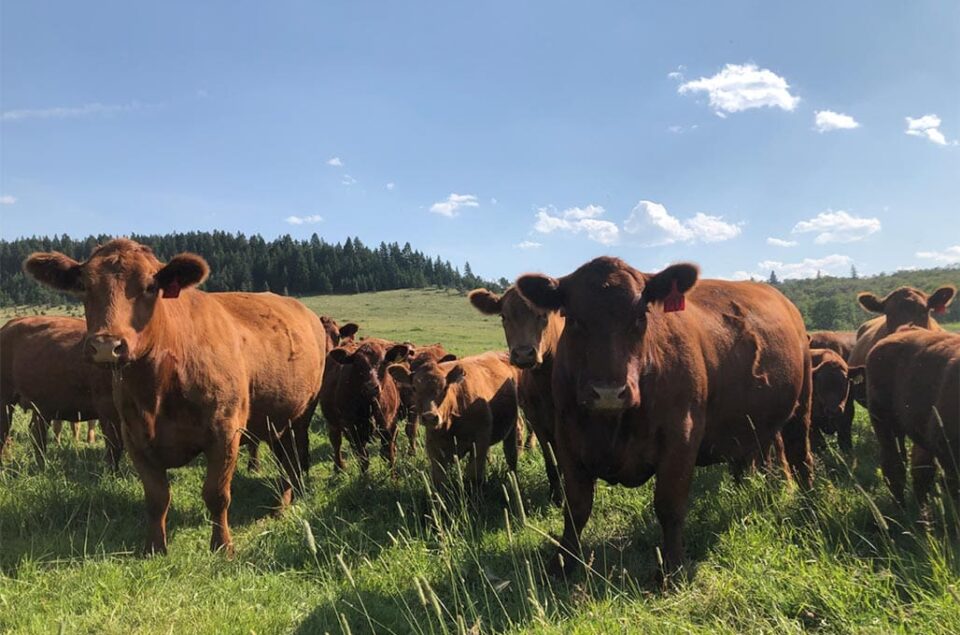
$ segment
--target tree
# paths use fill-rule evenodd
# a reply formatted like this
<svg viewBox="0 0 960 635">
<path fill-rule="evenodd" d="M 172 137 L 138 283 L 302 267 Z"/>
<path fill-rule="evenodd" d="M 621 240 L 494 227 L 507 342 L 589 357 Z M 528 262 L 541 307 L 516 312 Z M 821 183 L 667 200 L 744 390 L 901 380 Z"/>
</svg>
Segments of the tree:
<svg viewBox="0 0 960 635">
<path fill-rule="evenodd" d="M 781 284 L 774 270 L 771 270 L 770 277 L 769 275 L 768 283 L 772 285 L 777 285 Z"/>
<path fill-rule="evenodd" d="M 815 329 L 830 330 L 837 328 L 838 319 L 840 312 L 840 306 L 838 301 L 835 297 L 831 296 L 816 301 L 811 308 L 809 318 L 810 326 Z"/>
<path fill-rule="evenodd" d="M 850 278 L 855 280 L 858 279 L 858 273 L 856 268 L 855 265 L 851 265 L 850 276 Z"/>
</svg>

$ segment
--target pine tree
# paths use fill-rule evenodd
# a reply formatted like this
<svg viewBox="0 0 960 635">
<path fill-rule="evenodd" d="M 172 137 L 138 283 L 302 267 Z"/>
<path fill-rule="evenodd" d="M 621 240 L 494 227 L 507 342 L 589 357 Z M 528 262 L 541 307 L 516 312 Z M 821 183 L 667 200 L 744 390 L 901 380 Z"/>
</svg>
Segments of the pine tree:
<svg viewBox="0 0 960 635">
<path fill-rule="evenodd" d="M 779 279 L 776 274 L 775 270 L 771 270 L 770 277 L 769 275 L 768 283 L 772 285 L 779 285 L 780 283 Z"/>
</svg>

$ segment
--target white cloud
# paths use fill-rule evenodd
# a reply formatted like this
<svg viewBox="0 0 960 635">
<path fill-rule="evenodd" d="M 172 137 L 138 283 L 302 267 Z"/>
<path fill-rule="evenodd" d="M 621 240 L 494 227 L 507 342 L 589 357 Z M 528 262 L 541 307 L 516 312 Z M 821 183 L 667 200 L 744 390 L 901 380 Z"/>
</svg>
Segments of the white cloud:
<svg viewBox="0 0 960 635">
<path fill-rule="evenodd" d="M 451 193 L 446 200 L 434 203 L 429 209 L 432 212 L 448 217 L 452 217 L 457 215 L 459 210 L 463 208 L 475 208 L 480 206 L 477 197 L 471 194 L 462 195 L 455 193 Z"/>
<path fill-rule="evenodd" d="M 558 215 L 553 207 L 540 208 L 537 213 L 534 228 L 539 233 L 551 233 L 555 231 L 564 231 L 576 234 L 585 233 L 590 240 L 606 245 L 615 244 L 619 239 L 619 229 L 615 223 L 597 218 L 606 212 L 603 207 L 596 205 L 589 205 L 585 207 L 574 207 L 566 209 Z"/>
<path fill-rule="evenodd" d="M 726 113 L 732 113 L 760 107 L 774 107 L 793 112 L 800 98 L 790 94 L 787 81 L 772 71 L 758 68 L 755 64 L 727 64 L 722 70 L 712 77 L 704 77 L 683 83 L 678 90 L 680 94 L 704 92 L 708 94 L 711 106 L 718 115 L 722 116 Z"/>
<path fill-rule="evenodd" d="M 768 237 L 766 240 L 767 244 L 774 246 L 781 247 L 793 247 L 798 245 L 797 241 L 786 240 L 774 237 Z"/>
<path fill-rule="evenodd" d="M 396 186 L 395 182 L 390 182 L 386 183 L 385 188 L 389 191 L 390 191 L 394 190 Z"/>
<path fill-rule="evenodd" d="M 869 218 L 859 217 L 842 210 L 836 211 L 828 210 L 809 220 L 798 222 L 791 231 L 795 234 L 808 233 L 817 233 L 814 243 L 821 244 L 835 242 L 844 243 L 858 241 L 881 230 L 881 221 L 877 218 Z"/>
<path fill-rule="evenodd" d="M 73 107 L 56 107 L 40 109 L 23 109 L 3 111 L 0 115 L 0 121 L 18 121 L 30 119 L 52 119 L 79 118 L 93 116 L 107 116 L 140 109 L 141 104 L 135 101 L 128 104 L 111 104 L 91 103 Z"/>
<path fill-rule="evenodd" d="M 341 158 L 337 156 L 331 158 L 325 163 L 329 166 L 338 167 L 343 167 L 344 164 Z"/>
<path fill-rule="evenodd" d="M 299 216 L 291 215 L 284 220 L 289 224 L 296 225 L 311 224 L 315 224 L 323 221 L 323 217 L 320 215 L 315 215 Z"/>
<path fill-rule="evenodd" d="M 353 185 L 357 182 L 355 178 L 348 174 L 345 174 L 341 180 L 341 185 L 349 186 Z"/>
<path fill-rule="evenodd" d="M 9 195 L 2 195 L 0 198 L 0 205 L 14 205 L 17 200 L 15 196 Z"/>
<path fill-rule="evenodd" d="M 916 253 L 916 257 L 924 259 L 932 260 L 943 263 L 956 263 L 960 262 L 960 245 L 955 245 L 940 251 L 921 251 Z"/>
<path fill-rule="evenodd" d="M 678 242 L 701 242 L 708 243 L 725 241 L 735 237 L 741 233 L 741 225 L 725 222 L 722 217 L 698 213 L 690 219 L 682 220 L 670 215 L 664 206 L 656 202 L 641 200 L 633 209 L 623 225 L 625 232 L 647 238 L 650 245 L 660 245 Z"/>
<path fill-rule="evenodd" d="M 787 263 L 775 260 L 765 260 L 757 263 L 758 271 L 754 272 L 742 271 L 734 272 L 731 277 L 736 280 L 744 280 L 752 278 L 756 280 L 767 280 L 771 271 L 775 271 L 779 279 L 791 279 L 814 278 L 818 274 L 839 276 L 849 274 L 850 266 L 854 264 L 853 259 L 845 255 L 834 254 L 820 258 L 806 258 L 799 262 Z"/>
<path fill-rule="evenodd" d="M 494 197 L 491 197 L 490 202 L 493 205 L 497 205 L 498 203 L 498 199 Z"/>
<path fill-rule="evenodd" d="M 680 65 L 673 71 L 668 73 L 667 77 L 672 80 L 681 81 L 684 79 L 684 73 L 686 69 L 686 65 Z"/>
<path fill-rule="evenodd" d="M 515 247 L 523 250 L 534 249 L 542 247 L 542 244 L 538 242 L 527 240 L 525 240 L 515 245 Z"/>
<path fill-rule="evenodd" d="M 918 118 L 906 117 L 907 127 L 905 132 L 907 135 L 925 137 L 935 144 L 942 145 L 947 145 L 946 138 L 939 129 L 941 122 L 940 117 L 934 114 L 928 114 Z"/>
<path fill-rule="evenodd" d="M 828 131 L 858 128 L 860 125 L 854 118 L 848 115 L 827 110 L 815 112 L 815 124 L 817 131 L 822 133 Z"/>
</svg>

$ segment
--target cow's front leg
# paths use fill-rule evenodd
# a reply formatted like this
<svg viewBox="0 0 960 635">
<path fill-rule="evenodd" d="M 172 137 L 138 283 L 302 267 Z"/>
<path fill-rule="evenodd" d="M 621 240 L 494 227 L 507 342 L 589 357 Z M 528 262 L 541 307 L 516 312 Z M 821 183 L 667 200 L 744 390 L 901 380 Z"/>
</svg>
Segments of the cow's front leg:
<svg viewBox="0 0 960 635">
<path fill-rule="evenodd" d="M 144 549 L 145 555 L 158 554 L 166 554 L 167 550 L 166 529 L 166 520 L 171 498 L 169 484 L 165 468 L 152 463 L 139 448 L 130 448 L 129 454 L 132 462 L 142 482 L 146 507 L 147 521 L 147 530 Z"/>
</svg>

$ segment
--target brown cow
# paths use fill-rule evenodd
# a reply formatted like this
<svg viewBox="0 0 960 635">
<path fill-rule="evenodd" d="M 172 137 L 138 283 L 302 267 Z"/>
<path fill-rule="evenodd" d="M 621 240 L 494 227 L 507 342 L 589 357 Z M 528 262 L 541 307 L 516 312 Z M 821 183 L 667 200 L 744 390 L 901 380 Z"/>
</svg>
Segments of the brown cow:
<svg viewBox="0 0 960 635">
<path fill-rule="evenodd" d="M 60 253 L 35 253 L 24 262 L 25 271 L 42 283 L 83 297 L 87 329 L 86 350 L 94 362 L 114 368 L 114 402 L 121 416 L 124 444 L 143 482 L 148 518 L 146 552 L 166 552 L 166 518 L 171 496 L 166 469 L 185 465 L 201 453 L 206 455 L 208 470 L 202 493 L 213 522 L 211 549 L 233 550 L 228 518 L 232 481 L 242 432 L 268 440 L 283 469 L 278 489 L 281 508 L 290 502 L 295 484 L 301 483 L 302 472 L 295 440 L 301 438 L 300 428 L 308 425 L 317 402 L 324 365 L 325 331 L 318 317 L 296 300 L 267 293 L 208 293 L 192 288 L 206 280 L 210 268 L 199 255 L 182 253 L 163 265 L 148 247 L 126 239 L 115 239 L 99 247 L 81 264 Z"/>
<path fill-rule="evenodd" d="M 876 345 L 868 356 L 866 370 L 870 418 L 880 445 L 881 467 L 892 493 L 900 503 L 904 503 L 905 468 L 897 439 L 907 434 L 912 440 L 911 469 L 915 494 L 923 509 L 935 478 L 937 462 L 944 471 L 948 490 L 956 502 L 960 503 L 960 379 L 960 334 L 906 327 Z"/>
<path fill-rule="evenodd" d="M 26 317 L 8 321 L 0 330 L 0 450 L 5 444 L 9 433 L 14 405 L 19 405 L 32 414 L 31 430 L 38 463 L 42 466 L 45 461 L 48 422 L 72 422 L 89 421 L 91 429 L 98 418 L 101 422 L 107 447 L 107 461 L 113 470 L 117 470 L 122 453 L 122 443 L 117 423 L 119 419 L 113 404 L 110 372 L 94 365 L 85 359 L 82 351 L 87 327 L 82 319 L 66 317 Z"/>
<path fill-rule="evenodd" d="M 381 457 L 389 463 L 391 474 L 395 475 L 396 443 L 396 421 L 400 400 L 395 380 L 387 373 L 386 342 L 374 339 L 367 339 L 360 343 L 354 343 L 334 349 L 329 353 L 327 363 L 331 369 L 324 379 L 324 387 L 321 392 L 321 405 L 334 455 L 335 472 L 342 472 L 345 468 L 342 453 L 342 438 L 346 435 L 359 459 L 362 472 L 366 473 L 369 463 L 367 446 L 375 434 L 381 440 Z"/>
<path fill-rule="evenodd" d="M 831 349 L 819 348 L 811 348 L 813 380 L 813 398 L 811 432 L 811 443 L 814 449 L 822 449 L 824 445 L 823 434 L 837 434 L 839 448 L 846 453 L 852 452 L 852 423 L 854 415 L 854 399 L 848 399 L 851 381 L 848 377 L 848 367 L 842 356 Z"/>
<path fill-rule="evenodd" d="M 405 363 L 412 372 L 421 365 L 427 362 L 438 362 L 451 361 L 458 359 L 456 355 L 448 353 L 440 343 L 419 346 L 407 342 L 393 346 L 387 352 L 387 363 Z M 400 407 L 398 418 L 406 420 L 405 433 L 409 442 L 408 451 L 411 456 L 416 453 L 419 422 L 415 393 L 411 385 L 397 384 L 400 395 Z"/>
<path fill-rule="evenodd" d="M 469 294 L 469 301 L 483 314 L 500 316 L 510 354 L 510 363 L 521 369 L 518 390 L 520 404 L 527 419 L 540 442 L 552 500 L 557 506 L 562 505 L 563 496 L 553 447 L 555 412 L 551 383 L 556 349 L 564 324 L 564 319 L 557 311 L 545 311 L 533 306 L 522 297 L 515 287 L 511 287 L 501 296 L 484 289 L 476 289 Z"/>
<path fill-rule="evenodd" d="M 815 331 L 809 333 L 809 345 L 811 349 L 828 349 L 833 351 L 842 357 L 844 361 L 848 360 L 857 339 L 857 334 L 853 331 Z"/>
<path fill-rule="evenodd" d="M 663 533 L 665 571 L 678 569 L 684 558 L 683 527 L 694 466 L 730 461 L 737 470 L 771 447 L 775 434 L 783 428 L 787 459 L 804 485 L 812 479 L 809 430 L 812 383 L 810 355 L 803 320 L 796 307 L 776 289 L 763 283 L 698 280 L 697 266 L 677 263 L 656 274 L 640 273 L 618 258 L 600 257 L 558 280 L 541 274 L 523 275 L 515 284 L 526 299 L 543 310 L 562 311 L 567 318 L 554 361 L 553 392 L 557 412 L 555 441 L 565 494 L 565 523 L 559 551 L 550 568 L 556 574 L 577 566 L 570 554 L 580 554 L 580 535 L 592 511 L 596 479 L 637 488 L 656 474 L 655 508 Z"/>
<path fill-rule="evenodd" d="M 354 323 L 348 323 L 341 327 L 334 319 L 328 316 L 321 315 L 320 320 L 323 326 L 326 339 L 326 344 L 324 351 L 329 352 L 342 343 L 347 344 L 353 342 L 356 333 L 360 327 Z M 259 472 L 260 466 L 259 452 L 260 440 L 246 434 L 244 441 L 249 453 L 248 470 L 252 472 Z M 297 446 L 301 456 L 301 465 L 305 468 L 309 468 L 308 443 L 308 429 L 304 428 L 301 432 L 302 438 L 297 438 Z M 324 378 L 330 371 L 331 365 L 324 365 Z"/>
<path fill-rule="evenodd" d="M 447 473 L 455 458 L 471 457 L 466 472 L 467 485 L 477 492 L 485 477 L 485 468 L 490 446 L 502 441 L 508 468 L 515 473 L 521 435 L 517 396 L 517 370 L 510 365 L 507 356 L 501 353 L 487 353 L 439 363 L 430 361 L 421 364 L 412 372 L 402 364 L 392 364 L 388 371 L 400 383 L 414 386 L 419 414 L 426 429 L 426 451 L 430 460 L 432 482 L 438 490 L 443 488 Z"/>
</svg>

